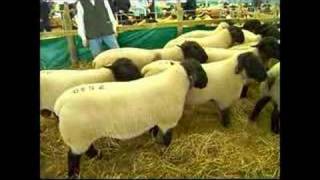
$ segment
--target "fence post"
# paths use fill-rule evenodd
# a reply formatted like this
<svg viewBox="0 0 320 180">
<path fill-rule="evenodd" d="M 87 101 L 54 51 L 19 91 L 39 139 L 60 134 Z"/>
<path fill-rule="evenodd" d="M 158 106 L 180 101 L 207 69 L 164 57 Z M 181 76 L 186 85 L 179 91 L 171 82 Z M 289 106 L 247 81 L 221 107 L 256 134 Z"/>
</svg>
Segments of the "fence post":
<svg viewBox="0 0 320 180">
<path fill-rule="evenodd" d="M 177 5 L 176 3 L 177 11 L 177 21 L 178 19 L 177 34 L 178 36 L 182 34 L 183 32 L 183 22 L 182 24 L 183 18 L 183 13 L 184 15 L 183 9 L 181 5 L 181 1 L 179 0 L 177 0 Z"/>
<path fill-rule="evenodd" d="M 71 36 L 66 36 L 67 41 L 68 45 L 68 49 L 70 53 L 70 57 L 71 61 L 73 67 L 77 67 L 78 63 L 78 59 L 77 54 L 75 43 L 74 36 L 70 35 Z M 64 3 L 63 19 L 64 31 L 68 31 L 72 30 L 72 21 L 70 15 L 70 11 L 69 6 L 67 2 Z"/>
</svg>

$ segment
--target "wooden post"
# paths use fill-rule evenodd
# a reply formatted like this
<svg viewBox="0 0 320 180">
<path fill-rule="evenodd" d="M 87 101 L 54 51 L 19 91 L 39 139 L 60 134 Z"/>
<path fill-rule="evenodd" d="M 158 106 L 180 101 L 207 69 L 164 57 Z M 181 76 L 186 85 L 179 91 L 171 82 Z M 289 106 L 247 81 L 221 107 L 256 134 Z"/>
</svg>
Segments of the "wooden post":
<svg viewBox="0 0 320 180">
<path fill-rule="evenodd" d="M 181 5 L 181 1 L 179 0 L 177 0 L 176 9 L 177 7 L 177 21 L 178 19 L 177 34 L 178 36 L 182 34 L 183 32 L 183 22 L 182 24 L 183 18 L 183 13 L 184 15 L 183 9 Z"/>
<path fill-rule="evenodd" d="M 67 41 L 68 45 L 68 49 L 69 49 L 72 66 L 73 67 L 77 67 L 78 65 L 78 60 L 76 48 L 75 43 L 74 36 L 70 35 L 71 36 L 66 36 Z M 69 6 L 67 2 L 64 3 L 63 20 L 63 27 L 65 31 L 72 30 L 72 21 L 70 15 L 70 11 Z"/>
</svg>

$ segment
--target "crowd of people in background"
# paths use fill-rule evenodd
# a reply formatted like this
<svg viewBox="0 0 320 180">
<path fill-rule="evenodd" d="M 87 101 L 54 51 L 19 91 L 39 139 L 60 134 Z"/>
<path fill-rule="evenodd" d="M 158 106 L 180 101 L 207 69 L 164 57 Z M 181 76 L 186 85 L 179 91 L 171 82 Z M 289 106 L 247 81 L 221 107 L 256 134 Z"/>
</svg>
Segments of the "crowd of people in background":
<svg viewBox="0 0 320 180">
<path fill-rule="evenodd" d="M 74 26 L 73 29 L 77 29 L 78 33 L 82 40 L 83 46 L 89 48 L 94 57 L 102 51 L 102 42 L 112 48 L 119 48 L 117 40 L 117 30 L 116 28 L 117 24 L 128 24 L 129 18 L 128 14 L 132 14 L 137 18 L 144 19 L 148 22 L 156 22 L 157 15 L 156 10 L 156 0 L 135 0 L 135 3 L 131 3 L 130 0 L 77 0 L 73 3 L 69 4 L 70 16 L 76 23 L 77 27 Z M 40 31 L 51 31 L 49 20 L 53 8 L 54 12 L 57 8 L 61 13 L 64 8 L 64 4 L 56 4 L 49 0 L 40 0 Z M 184 18 L 188 20 L 190 16 L 194 20 L 196 17 L 197 0 L 182 0 L 182 6 L 185 11 Z M 260 8 L 264 1 L 260 0 L 252 0 L 252 6 Z M 224 6 L 228 7 L 229 1 L 227 0 L 218 0 Z"/>
</svg>

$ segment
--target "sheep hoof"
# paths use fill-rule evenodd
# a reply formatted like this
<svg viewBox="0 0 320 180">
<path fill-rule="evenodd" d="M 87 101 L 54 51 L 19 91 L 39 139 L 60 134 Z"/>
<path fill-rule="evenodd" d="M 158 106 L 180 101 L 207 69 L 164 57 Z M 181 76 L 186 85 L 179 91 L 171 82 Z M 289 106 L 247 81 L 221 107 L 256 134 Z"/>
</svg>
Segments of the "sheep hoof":
<svg viewBox="0 0 320 180">
<path fill-rule="evenodd" d="M 225 127 L 229 127 L 230 125 L 230 124 L 229 109 L 225 109 L 227 110 L 223 110 L 222 113 L 222 125 Z"/>
<path fill-rule="evenodd" d="M 69 176 L 68 179 L 80 179 L 80 175 L 74 174 L 76 175 Z"/>
<path fill-rule="evenodd" d="M 100 160 L 102 159 L 103 155 L 101 150 L 98 150 L 97 159 Z"/>
<path fill-rule="evenodd" d="M 227 128 L 228 127 L 230 126 L 230 120 L 224 119 L 223 118 L 222 125 Z"/>
<path fill-rule="evenodd" d="M 150 133 L 152 138 L 156 138 L 159 131 L 159 127 L 157 126 L 155 126 L 149 130 L 149 134 Z"/>
<path fill-rule="evenodd" d="M 95 158 L 100 159 L 102 158 L 102 154 L 101 150 L 97 150 L 92 144 L 87 151 L 86 154 L 89 158 L 90 159 L 97 157 Z"/>
<path fill-rule="evenodd" d="M 167 148 L 170 144 L 172 139 L 172 131 L 170 128 L 163 136 L 163 143 Z"/>
</svg>

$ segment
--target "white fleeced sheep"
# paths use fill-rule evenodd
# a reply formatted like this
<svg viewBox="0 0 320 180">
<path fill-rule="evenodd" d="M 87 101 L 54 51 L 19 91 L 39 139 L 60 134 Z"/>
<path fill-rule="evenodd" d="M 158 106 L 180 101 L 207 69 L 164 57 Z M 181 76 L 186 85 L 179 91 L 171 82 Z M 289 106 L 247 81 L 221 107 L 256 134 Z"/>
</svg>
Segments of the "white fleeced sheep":
<svg viewBox="0 0 320 180">
<path fill-rule="evenodd" d="M 204 48 L 207 55 L 208 55 L 208 59 L 207 61 L 208 63 L 220 61 L 225 60 L 237 54 L 240 54 L 246 52 L 252 52 L 258 55 L 258 49 L 253 47 L 249 48 L 240 50 L 229 49 L 219 48 Z"/>
<path fill-rule="evenodd" d="M 198 43 L 203 47 L 209 47 L 224 48 L 228 48 L 232 46 L 236 43 L 243 43 L 245 39 L 244 34 L 240 28 L 233 26 L 229 26 L 227 29 L 223 29 L 217 32 L 213 35 L 208 36 L 199 38 L 182 38 L 174 39 L 168 42 L 164 47 L 165 48 L 169 48 L 178 45 L 182 44 L 185 41 L 194 41 Z"/>
<path fill-rule="evenodd" d="M 222 115 L 226 115 L 229 107 L 239 98 L 243 87 L 247 82 L 249 80 L 255 79 L 257 81 L 263 81 L 267 75 L 262 63 L 257 56 L 250 52 L 236 55 L 226 60 L 201 65 L 208 76 L 208 83 L 206 88 L 200 89 L 191 89 L 187 96 L 186 104 L 192 105 L 196 105 L 205 103 L 209 101 L 214 100 L 217 104 L 219 108 L 222 112 Z M 165 71 L 166 67 L 170 66 L 175 63 L 172 61 L 164 61 L 162 62 L 158 61 L 147 65 L 142 70 L 142 74 L 145 76 L 152 76 L 154 72 L 156 74 Z M 222 118 L 224 124 L 228 122 L 225 122 L 226 118 Z"/>
<path fill-rule="evenodd" d="M 229 24 L 225 22 L 222 22 L 218 24 L 217 28 L 215 28 L 215 29 L 211 31 L 207 30 L 197 30 L 186 33 L 183 34 L 176 38 L 176 39 L 181 38 L 200 38 L 216 34 L 218 32 L 223 29 L 225 29 L 229 27 Z"/>
<path fill-rule="evenodd" d="M 99 68 L 107 64 L 112 64 L 116 59 L 125 57 L 131 59 L 138 67 L 140 69 L 147 64 L 157 60 L 164 59 L 169 59 L 177 61 L 181 61 L 186 58 L 194 58 L 198 60 L 202 63 L 207 62 L 207 56 L 204 50 L 198 43 L 190 41 L 186 41 L 180 46 L 175 46 L 170 48 L 164 49 L 155 49 L 153 50 L 137 48 L 125 48 L 111 49 L 103 52 L 98 55 L 93 61 L 93 68 Z"/>
<path fill-rule="evenodd" d="M 170 41 L 171 44 L 174 44 L 179 42 L 185 39 L 190 38 L 202 38 L 214 35 L 216 34 L 223 29 L 225 29 L 228 27 L 221 28 L 220 29 L 218 25 L 217 29 L 213 30 L 214 31 L 204 30 L 197 30 L 186 33 L 181 35 L 173 40 Z M 242 30 L 243 34 L 244 32 L 244 36 L 245 38 L 244 43 L 257 43 L 260 39 L 261 41 L 261 35 L 257 35 L 247 30 L 243 29 Z"/>
<path fill-rule="evenodd" d="M 114 79 L 112 72 L 106 68 L 99 68 L 101 69 L 83 70 L 44 70 L 40 71 L 40 109 L 44 109 L 48 110 L 53 111 L 54 104 L 57 98 L 66 90 L 72 87 L 83 84 L 94 83 L 100 82 L 113 81 Z"/>
<path fill-rule="evenodd" d="M 280 129 L 280 62 L 279 62 L 273 66 L 268 72 L 268 76 L 267 80 L 261 83 L 260 86 L 260 90 L 261 96 L 259 100 L 257 102 L 250 116 L 250 120 L 255 121 L 257 117 L 262 110 L 269 101 L 272 101 L 273 106 L 273 110 L 271 118 L 271 128 L 273 132 L 278 133 L 279 133 Z"/>
<path fill-rule="evenodd" d="M 55 104 L 54 110 L 59 118 L 59 129 L 64 142 L 70 147 L 69 158 L 69 176 L 77 175 L 80 165 L 80 155 L 86 152 L 87 150 L 92 151 L 90 147 L 95 140 L 102 137 L 109 137 L 119 139 L 128 139 L 136 137 L 142 134 L 157 125 L 164 135 L 164 144 L 168 146 L 171 140 L 167 133 L 171 131 L 171 128 L 175 127 L 182 115 L 184 107 L 186 95 L 191 87 L 204 88 L 207 83 L 207 78 L 205 73 L 201 67 L 200 63 L 194 60 L 188 60 L 171 67 L 164 72 L 157 75 L 128 82 L 121 82 L 99 83 L 78 86 L 68 90 L 59 97 Z"/>
<path fill-rule="evenodd" d="M 280 62 L 279 62 L 273 66 L 268 72 L 268 81 L 266 82 L 262 82 L 260 86 L 260 90 L 262 94 L 262 96 L 269 96 L 271 97 L 273 102 L 277 104 L 279 112 L 280 110 Z"/>
<path fill-rule="evenodd" d="M 49 113 L 53 111 L 54 104 L 56 100 L 64 91 L 77 85 L 94 83 L 116 81 L 127 81 L 139 78 L 141 75 L 139 69 L 128 59 L 121 58 L 116 61 L 117 62 L 107 68 L 94 69 L 84 70 L 44 70 L 40 71 L 40 109 L 46 111 L 44 112 Z"/>
</svg>

